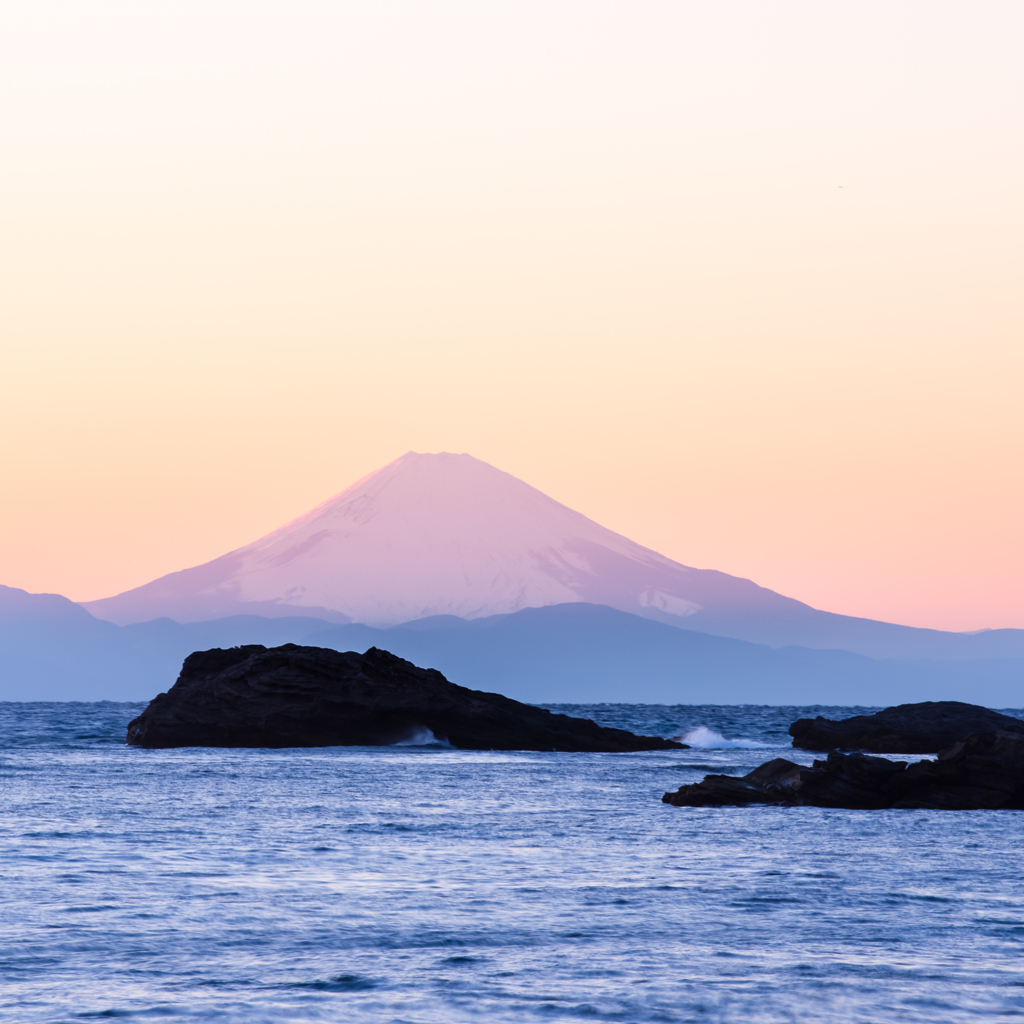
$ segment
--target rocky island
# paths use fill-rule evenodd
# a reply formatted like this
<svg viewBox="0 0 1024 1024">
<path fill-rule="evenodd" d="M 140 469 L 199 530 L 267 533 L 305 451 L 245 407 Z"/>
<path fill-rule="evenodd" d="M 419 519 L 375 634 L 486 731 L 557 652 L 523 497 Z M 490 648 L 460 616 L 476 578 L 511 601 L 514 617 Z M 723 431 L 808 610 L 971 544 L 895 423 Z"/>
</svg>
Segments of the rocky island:
<svg viewBox="0 0 1024 1024">
<path fill-rule="evenodd" d="M 795 721 L 789 728 L 795 748 L 829 751 L 827 758 L 805 767 L 783 758 L 772 759 L 744 776 L 707 775 L 702 781 L 664 794 L 663 802 L 676 806 L 714 806 L 770 803 L 860 809 L 905 808 L 950 809 L 1024 809 L 1024 720 L 965 703 L 949 701 L 899 705 L 874 714 L 836 721 L 820 717 Z M 843 750 L 857 747 L 875 752 L 920 753 L 938 751 L 936 759 L 910 762 Z"/>
<path fill-rule="evenodd" d="M 663 801 L 676 806 L 714 806 L 765 803 L 859 809 L 916 808 L 951 810 L 974 809 L 1024 809 L 1024 733 L 999 731 L 974 734 L 939 753 L 938 758 L 911 763 L 858 753 L 830 752 L 826 760 L 815 760 L 809 768 L 778 757 L 742 777 L 709 775 L 700 783 L 682 786 L 677 792 L 664 794 Z"/>
<path fill-rule="evenodd" d="M 288 644 L 274 648 L 255 645 L 193 653 L 185 659 L 179 678 L 168 692 L 159 694 L 127 728 L 127 744 L 150 748 L 199 746 L 283 748 L 346 745 L 390 745 L 432 737 L 462 749 L 603 752 L 681 749 L 686 745 L 658 737 L 638 736 L 625 730 L 602 727 L 589 720 L 554 713 L 495 694 L 472 690 L 449 682 L 440 672 L 418 667 L 381 649 L 371 648 L 364 654 Z"/>
<path fill-rule="evenodd" d="M 971 734 L 999 730 L 1010 732 L 1024 732 L 1024 721 L 983 707 L 956 701 L 939 701 L 897 705 L 871 715 L 856 716 L 841 720 L 832 720 L 819 716 L 813 719 L 799 719 L 789 727 L 793 748 L 813 751 L 858 750 L 882 753 L 925 754 L 942 750 Z"/>
</svg>

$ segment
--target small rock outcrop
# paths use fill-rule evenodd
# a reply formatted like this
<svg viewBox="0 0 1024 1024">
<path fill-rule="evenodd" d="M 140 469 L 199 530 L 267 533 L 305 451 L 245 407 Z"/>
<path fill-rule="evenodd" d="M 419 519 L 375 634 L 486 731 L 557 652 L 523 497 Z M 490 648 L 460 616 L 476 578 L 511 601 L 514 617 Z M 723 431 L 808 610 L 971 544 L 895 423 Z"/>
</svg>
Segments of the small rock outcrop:
<svg viewBox="0 0 1024 1024">
<path fill-rule="evenodd" d="M 832 720 L 819 716 L 813 719 L 798 719 L 789 728 L 793 748 L 814 751 L 847 750 L 863 750 L 879 753 L 927 754 L 944 749 L 973 733 L 998 730 L 1024 732 L 1024 721 L 983 707 L 955 701 L 938 701 L 894 706 L 872 715 L 863 715 L 841 720 Z"/>
<path fill-rule="evenodd" d="M 193 653 L 185 659 L 179 679 L 167 693 L 159 694 L 127 728 L 127 744 L 150 748 L 197 746 L 277 748 L 346 745 L 389 745 L 432 736 L 463 749 L 619 752 L 684 748 L 675 741 L 599 726 L 592 721 L 554 713 L 495 694 L 472 690 L 452 683 L 436 670 L 422 669 L 383 650 L 372 648 L 364 654 L 288 644 L 271 649 L 258 645 Z"/>
<path fill-rule="evenodd" d="M 826 760 L 815 760 L 812 767 L 801 766 L 782 758 L 773 759 L 743 777 L 708 775 L 703 781 L 664 795 L 663 802 L 678 806 L 713 806 L 764 803 L 860 809 L 915 808 L 950 810 L 981 809 L 1024 809 L 1024 732 L 995 731 L 970 735 L 939 754 L 937 759 L 910 763 L 857 753 L 830 752 Z"/>
</svg>

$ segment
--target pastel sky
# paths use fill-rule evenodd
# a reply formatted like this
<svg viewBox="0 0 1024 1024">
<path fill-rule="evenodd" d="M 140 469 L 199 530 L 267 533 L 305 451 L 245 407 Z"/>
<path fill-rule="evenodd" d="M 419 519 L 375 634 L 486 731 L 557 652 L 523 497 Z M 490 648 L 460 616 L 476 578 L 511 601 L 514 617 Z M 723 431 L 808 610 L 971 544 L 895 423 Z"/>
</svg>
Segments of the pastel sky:
<svg viewBox="0 0 1024 1024">
<path fill-rule="evenodd" d="M 515 474 L 590 517 L 686 564 L 729 571 L 826 609 L 940 628 L 1024 627 L 1024 314 L 1024 6 L 1019 1 L 573 0 L 458 2 L 6 0 L 0 7 L 0 470 L 0 583 L 84 599 L 104 597 L 246 544 L 407 450 L 468 452 Z"/>
</svg>

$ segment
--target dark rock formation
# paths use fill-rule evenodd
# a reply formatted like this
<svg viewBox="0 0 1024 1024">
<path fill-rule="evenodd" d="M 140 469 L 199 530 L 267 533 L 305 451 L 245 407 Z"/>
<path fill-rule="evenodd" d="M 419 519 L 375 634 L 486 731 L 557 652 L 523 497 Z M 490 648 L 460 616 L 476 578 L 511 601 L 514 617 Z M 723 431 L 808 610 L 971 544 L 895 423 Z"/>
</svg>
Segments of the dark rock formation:
<svg viewBox="0 0 1024 1024">
<path fill-rule="evenodd" d="M 816 751 L 843 750 L 865 750 L 877 753 L 901 753 L 916 754 L 933 753 L 950 746 L 972 733 L 999 730 L 1024 732 L 1024 720 L 1007 716 L 983 707 L 955 701 L 939 701 L 894 706 L 872 715 L 857 716 L 842 720 L 830 720 L 820 716 L 814 719 L 799 719 L 791 725 L 789 730 L 794 748 Z"/>
<path fill-rule="evenodd" d="M 185 659 L 179 678 L 169 692 L 158 695 L 128 727 L 126 743 L 151 748 L 194 746 L 279 748 L 344 745 L 387 745 L 413 739 L 429 730 L 436 737 L 462 749 L 593 751 L 620 752 L 682 748 L 678 742 L 598 726 L 593 721 L 556 714 L 495 694 L 468 689 L 449 682 L 439 672 L 418 667 L 383 650 L 372 648 L 364 654 L 288 644 L 271 649 L 258 645 L 194 653 Z"/>
<path fill-rule="evenodd" d="M 810 769 L 779 757 L 740 778 L 709 774 L 703 781 L 664 795 L 663 801 L 676 806 L 709 806 L 766 803 L 862 809 L 901 808 L 956 809 L 1024 809 L 1024 733 L 1000 731 L 975 733 L 938 754 L 938 759 L 910 763 L 855 753 L 830 752 L 826 760 L 815 760 Z"/>
</svg>

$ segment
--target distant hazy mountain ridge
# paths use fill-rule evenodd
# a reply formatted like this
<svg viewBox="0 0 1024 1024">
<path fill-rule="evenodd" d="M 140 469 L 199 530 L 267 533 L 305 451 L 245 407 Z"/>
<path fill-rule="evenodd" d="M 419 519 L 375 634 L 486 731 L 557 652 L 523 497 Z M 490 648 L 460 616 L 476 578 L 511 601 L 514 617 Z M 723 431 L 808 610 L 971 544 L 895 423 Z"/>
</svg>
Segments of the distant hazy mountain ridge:
<svg viewBox="0 0 1024 1024">
<path fill-rule="evenodd" d="M 181 625 L 168 618 L 121 626 L 96 619 L 67 599 L 0 586 L 0 700 L 144 700 L 170 688 L 186 656 L 194 651 L 256 643 L 270 647 L 289 642 L 348 651 L 378 646 L 424 667 L 437 668 L 454 682 L 532 702 L 747 703 L 816 703 L 880 705 L 909 700 L 972 698 L 994 707 L 1020 706 L 1024 658 L 959 661 L 879 661 L 849 652 L 788 647 L 782 649 L 681 629 L 600 605 L 575 602 L 471 620 L 441 615 L 382 629 L 360 624 L 339 624 L 297 615 L 275 618 L 248 615 Z"/>
</svg>

